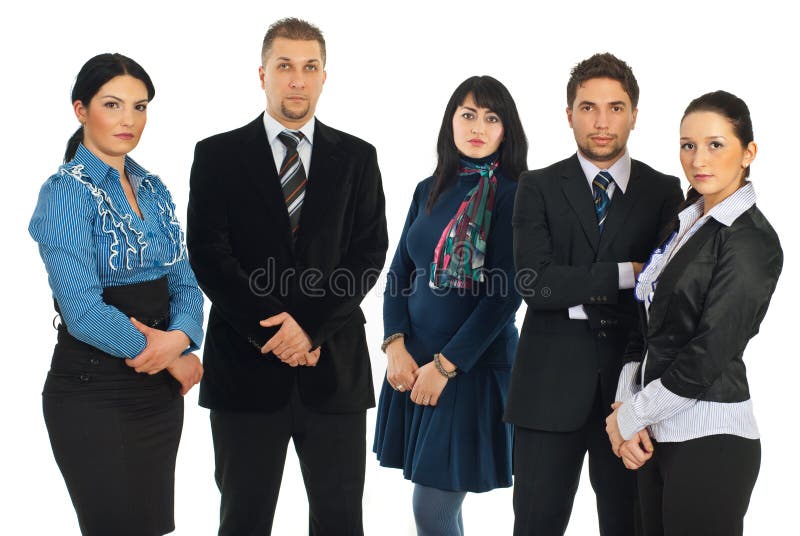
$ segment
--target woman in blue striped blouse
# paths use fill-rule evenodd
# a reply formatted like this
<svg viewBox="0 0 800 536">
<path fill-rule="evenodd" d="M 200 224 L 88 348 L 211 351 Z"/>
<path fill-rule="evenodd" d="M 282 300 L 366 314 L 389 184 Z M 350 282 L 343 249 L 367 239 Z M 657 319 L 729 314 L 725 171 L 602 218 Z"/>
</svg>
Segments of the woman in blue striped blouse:
<svg viewBox="0 0 800 536">
<path fill-rule="evenodd" d="M 757 152 L 749 110 L 743 100 L 722 90 L 697 97 L 687 108 L 680 125 L 680 159 L 691 188 L 661 246 L 656 249 L 638 277 L 635 290 L 643 322 L 642 333 L 628 347 L 618 385 L 616 409 L 607 419 L 607 429 L 614 451 L 629 469 L 636 469 L 645 536 L 742 535 L 743 521 L 760 467 L 760 440 L 749 391 L 743 356 L 748 342 L 759 330 L 782 268 L 783 256 L 778 235 L 756 205 L 755 189 L 747 177 Z"/>
<path fill-rule="evenodd" d="M 155 90 L 147 73 L 135 61 L 118 54 L 101 54 L 89 60 L 79 72 L 72 93 L 73 108 L 81 125 L 68 144 L 64 165 L 44 183 L 29 228 L 44 261 L 54 301 L 62 320 L 43 394 L 43 410 L 54 455 L 66 482 L 83 534 L 159 535 L 174 531 L 173 506 L 174 470 L 183 417 L 183 394 L 200 380 L 203 366 L 193 352 L 202 341 L 203 299 L 187 260 L 184 238 L 170 194 L 160 179 L 134 162 L 127 154 L 137 146 L 146 121 L 146 110 Z"/>
</svg>

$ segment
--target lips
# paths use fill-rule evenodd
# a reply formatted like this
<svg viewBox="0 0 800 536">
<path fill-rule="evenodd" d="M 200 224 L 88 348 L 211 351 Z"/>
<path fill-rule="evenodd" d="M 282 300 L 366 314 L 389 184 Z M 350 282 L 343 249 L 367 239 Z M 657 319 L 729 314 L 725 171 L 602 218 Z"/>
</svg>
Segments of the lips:
<svg viewBox="0 0 800 536">
<path fill-rule="evenodd" d="M 114 135 L 117 138 L 125 141 L 129 141 L 133 139 L 134 135 L 130 133 L 123 133 Z"/>
<path fill-rule="evenodd" d="M 476 147 L 481 147 L 485 145 L 487 143 L 480 139 L 471 139 L 467 141 L 473 146 Z"/>
<path fill-rule="evenodd" d="M 713 176 L 709 174 L 695 174 L 694 176 L 695 180 L 702 181 L 710 179 Z"/>
<path fill-rule="evenodd" d="M 614 141 L 614 137 L 610 136 L 590 136 L 590 139 L 594 142 L 599 145 L 606 145 Z"/>
</svg>

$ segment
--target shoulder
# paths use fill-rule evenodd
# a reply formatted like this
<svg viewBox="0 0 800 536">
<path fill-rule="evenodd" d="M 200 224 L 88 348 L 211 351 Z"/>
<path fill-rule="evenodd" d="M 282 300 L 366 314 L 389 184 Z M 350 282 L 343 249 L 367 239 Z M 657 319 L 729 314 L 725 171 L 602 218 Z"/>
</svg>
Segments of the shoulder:
<svg viewBox="0 0 800 536">
<path fill-rule="evenodd" d="M 560 178 L 567 173 L 568 169 L 575 166 L 579 166 L 576 155 L 572 156 L 542 168 L 526 171 L 522 173 L 519 180 L 521 184 L 524 181 L 529 183 L 534 182 L 553 181 Z"/>
<path fill-rule="evenodd" d="M 29 231 L 35 240 L 39 241 L 62 231 L 64 225 L 72 225 L 78 221 L 90 221 L 96 213 L 96 207 L 102 203 L 103 192 L 94 186 L 88 177 L 82 174 L 80 166 L 67 164 L 60 167 L 58 171 L 47 179 L 41 187 L 36 205 L 29 224 Z M 93 201 L 93 197 L 100 198 Z"/>
<path fill-rule="evenodd" d="M 257 118 L 243 126 L 232 130 L 216 134 L 197 142 L 197 149 L 209 149 L 239 144 L 244 140 L 252 137 L 257 134 L 260 127 L 263 132 L 263 113 L 257 117 Z"/>
<path fill-rule="evenodd" d="M 321 142 L 335 145 L 337 152 L 342 153 L 350 157 L 360 159 L 373 158 L 376 153 L 375 147 L 368 142 L 358 137 L 340 130 L 331 127 L 316 119 L 315 130 L 315 143 Z"/>
<path fill-rule="evenodd" d="M 640 176 L 648 180 L 650 185 L 655 186 L 664 187 L 662 188 L 680 187 L 680 181 L 677 177 L 660 172 L 656 170 L 647 164 L 638 160 L 632 159 L 631 164 L 631 176 Z"/>
<path fill-rule="evenodd" d="M 778 255 L 782 258 L 782 250 L 778 236 L 774 229 L 761 211 L 754 205 L 739 216 L 731 225 L 720 232 L 721 240 L 730 247 L 747 250 L 750 254 L 773 255 Z"/>
</svg>

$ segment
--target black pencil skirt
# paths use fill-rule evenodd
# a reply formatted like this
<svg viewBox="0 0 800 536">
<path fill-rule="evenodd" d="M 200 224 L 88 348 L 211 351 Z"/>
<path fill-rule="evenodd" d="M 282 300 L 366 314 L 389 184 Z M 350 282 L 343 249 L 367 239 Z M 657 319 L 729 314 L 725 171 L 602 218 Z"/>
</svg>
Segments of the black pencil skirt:
<svg viewBox="0 0 800 536">
<path fill-rule="evenodd" d="M 176 458 L 183 422 L 183 399 L 179 392 L 179 384 L 165 371 L 155 375 L 139 374 L 125 364 L 125 360 L 107 354 L 72 337 L 62 325 L 43 392 L 43 412 L 54 455 L 65 481 L 77 514 L 82 535 L 159 536 L 174 530 L 174 477 Z M 165 278 L 157 281 L 104 289 L 104 301 L 152 326 L 164 329 L 168 324 L 169 302 L 166 282 Z"/>
</svg>

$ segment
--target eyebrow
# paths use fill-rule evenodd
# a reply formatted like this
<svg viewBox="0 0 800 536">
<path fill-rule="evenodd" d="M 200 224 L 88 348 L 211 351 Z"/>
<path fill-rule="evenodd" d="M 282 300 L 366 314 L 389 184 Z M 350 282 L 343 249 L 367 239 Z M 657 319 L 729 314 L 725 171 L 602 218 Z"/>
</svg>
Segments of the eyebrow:
<svg viewBox="0 0 800 536">
<path fill-rule="evenodd" d="M 460 107 L 463 108 L 472 112 L 477 113 L 477 109 L 475 108 L 463 105 Z"/>
<path fill-rule="evenodd" d="M 628 104 L 624 101 L 612 101 L 607 103 L 608 105 L 617 106 L 625 106 Z M 578 103 L 578 107 L 579 106 L 587 104 L 590 105 L 597 105 L 597 103 L 593 101 L 585 100 L 582 101 Z"/>
<path fill-rule="evenodd" d="M 718 139 L 727 140 L 726 136 L 720 135 L 715 135 L 711 136 L 707 136 L 702 139 L 704 139 L 708 140 L 713 139 Z M 680 140 L 688 140 L 692 139 L 692 137 L 682 136 L 681 135 Z"/>
<path fill-rule="evenodd" d="M 287 57 L 283 56 L 285 57 L 279 57 L 274 60 L 277 62 L 291 62 L 295 61 L 291 58 Z M 321 63 L 321 60 L 316 58 L 311 58 L 313 59 L 310 59 L 305 62 L 306 64 L 313 63 Z"/>
<path fill-rule="evenodd" d="M 109 94 L 107 95 L 102 95 L 101 98 L 110 98 L 120 102 L 124 102 L 124 100 L 114 95 Z M 135 104 L 145 103 L 150 101 L 147 99 L 140 99 L 142 100 L 135 101 Z"/>
</svg>

